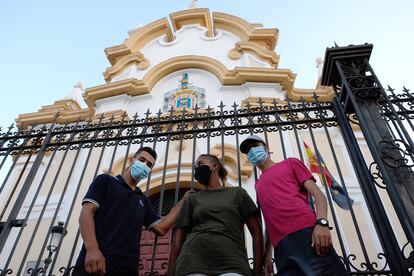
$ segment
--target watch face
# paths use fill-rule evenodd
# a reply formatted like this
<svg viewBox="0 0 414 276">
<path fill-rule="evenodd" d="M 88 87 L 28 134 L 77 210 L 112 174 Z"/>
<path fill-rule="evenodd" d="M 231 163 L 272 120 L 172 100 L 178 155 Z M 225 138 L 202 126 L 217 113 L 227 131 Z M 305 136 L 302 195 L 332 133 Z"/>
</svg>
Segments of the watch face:
<svg viewBox="0 0 414 276">
<path fill-rule="evenodd" d="M 327 220 L 322 218 L 322 219 L 319 220 L 320 224 L 324 225 L 328 225 L 328 221 Z"/>
</svg>

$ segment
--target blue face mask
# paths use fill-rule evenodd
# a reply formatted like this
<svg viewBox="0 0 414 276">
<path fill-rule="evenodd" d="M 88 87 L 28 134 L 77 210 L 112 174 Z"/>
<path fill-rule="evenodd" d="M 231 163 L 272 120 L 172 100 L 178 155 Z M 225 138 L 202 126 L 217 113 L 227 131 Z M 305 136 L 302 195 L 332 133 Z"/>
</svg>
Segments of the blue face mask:
<svg viewBox="0 0 414 276">
<path fill-rule="evenodd" d="M 130 168 L 130 173 L 132 178 L 137 182 L 144 178 L 148 177 L 150 170 L 150 168 L 144 163 L 138 160 L 134 160 Z"/>
<path fill-rule="evenodd" d="M 249 151 L 247 155 L 247 158 L 253 165 L 258 166 L 262 165 L 268 157 L 268 154 L 263 146 L 258 146 L 260 147 L 252 147 Z"/>
</svg>

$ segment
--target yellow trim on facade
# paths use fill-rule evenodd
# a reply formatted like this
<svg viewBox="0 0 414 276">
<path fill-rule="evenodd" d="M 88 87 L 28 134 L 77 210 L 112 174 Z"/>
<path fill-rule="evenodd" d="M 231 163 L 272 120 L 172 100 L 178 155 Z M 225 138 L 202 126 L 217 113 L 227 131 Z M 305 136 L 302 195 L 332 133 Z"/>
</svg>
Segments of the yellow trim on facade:
<svg viewBox="0 0 414 276">
<path fill-rule="evenodd" d="M 234 16 L 229 14 L 218 12 L 214 12 L 212 13 L 214 29 L 220 29 L 228 31 L 238 36 L 241 41 L 247 41 L 254 42 L 265 47 L 269 50 L 273 50 L 276 46 L 278 38 L 279 29 L 273 28 L 262 28 L 257 24 L 250 24 L 245 20 L 239 17 Z"/>
<path fill-rule="evenodd" d="M 85 101 L 89 107 L 89 108 L 94 109 L 96 99 L 97 100 L 115 96 L 125 94 L 133 96 L 147 94 L 149 90 L 147 85 L 142 80 L 132 79 L 128 79 L 119 81 L 111 83 L 104 84 L 86 89 L 83 95 Z"/>
<path fill-rule="evenodd" d="M 237 59 L 241 58 L 242 54 L 242 53 L 246 52 L 254 54 L 255 56 L 261 60 L 269 63 L 272 67 L 276 67 L 277 68 L 279 61 L 279 56 L 273 51 L 269 50 L 266 48 L 261 46 L 256 43 L 247 41 L 240 41 L 236 43 L 234 48 L 230 49 L 229 53 L 228 54 L 229 58 L 233 59 Z"/>
<path fill-rule="evenodd" d="M 115 65 L 121 58 L 132 53 L 137 53 L 148 43 L 154 39 L 164 35 L 166 36 L 167 41 L 172 41 L 174 37 L 167 18 L 162 18 L 144 26 L 134 31 L 122 44 L 111 47 L 105 49 L 105 52 L 109 61 L 110 61 L 111 65 Z"/>
<path fill-rule="evenodd" d="M 90 118 L 93 109 L 85 108 L 87 109 L 82 109 L 76 101 L 72 99 L 63 99 L 54 102 L 54 104 L 44 106 L 36 112 L 23 114 L 20 114 L 16 120 L 17 127 L 22 128 L 32 125 L 41 124 L 51 123 L 55 121 L 56 116 L 56 123 L 61 123 L 72 122 L 78 120 L 78 119 L 83 120 Z"/>
<path fill-rule="evenodd" d="M 126 68 L 133 64 L 135 64 L 136 65 L 138 69 L 143 70 L 148 68 L 150 64 L 148 59 L 144 57 L 143 53 L 138 52 L 136 53 L 132 53 L 122 57 L 118 61 L 114 66 L 110 67 L 108 67 L 104 73 L 104 77 L 107 82 L 110 82 L 112 78 L 121 73 Z"/>
<path fill-rule="evenodd" d="M 124 41 L 124 44 L 130 49 L 132 53 L 138 52 L 147 44 L 154 39 L 165 35 L 168 42 L 174 40 L 174 36 L 167 18 L 162 18 L 144 26 L 138 29 L 130 35 L 130 37 Z"/>
<path fill-rule="evenodd" d="M 118 60 L 124 56 L 131 54 L 131 51 L 126 45 L 122 44 L 120 45 L 119 45 L 107 48 L 104 50 L 107 57 L 112 66 L 113 65 L 118 61 Z"/>
<path fill-rule="evenodd" d="M 223 85 L 241 85 L 247 82 L 279 83 L 289 96 L 293 90 L 293 86 L 296 75 L 291 70 L 285 69 L 250 67 L 236 67 L 235 69 L 229 70 L 220 62 L 209 57 L 192 55 L 174 57 L 158 64 L 149 70 L 142 80 L 129 79 L 97 86 L 86 89 L 84 94 L 84 98 L 89 107 L 93 108 L 96 100 L 123 94 L 134 96 L 148 94 L 156 83 L 161 79 L 169 74 L 182 69 L 198 69 L 205 70 L 215 75 Z"/>
<path fill-rule="evenodd" d="M 207 28 L 207 37 L 213 37 L 213 31 L 211 21 L 212 23 L 209 9 L 205 8 L 200 8 L 196 9 L 189 9 L 176 12 L 169 14 L 174 31 L 178 31 L 180 29 L 185 25 L 198 24 L 206 28 Z"/>
</svg>

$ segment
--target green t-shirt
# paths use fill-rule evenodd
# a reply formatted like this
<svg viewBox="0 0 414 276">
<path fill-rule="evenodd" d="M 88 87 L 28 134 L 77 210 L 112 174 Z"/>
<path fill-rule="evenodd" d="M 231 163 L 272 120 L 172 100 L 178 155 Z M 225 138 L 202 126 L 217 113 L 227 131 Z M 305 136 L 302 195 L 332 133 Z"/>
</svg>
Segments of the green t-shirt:
<svg viewBox="0 0 414 276">
<path fill-rule="evenodd" d="M 244 275 L 250 275 L 251 273 L 247 257 L 243 234 L 243 227 L 246 219 L 252 215 L 258 215 L 257 208 L 255 204 L 247 193 L 243 188 L 235 187 L 225 187 L 225 188 L 214 190 L 204 190 L 191 195 L 186 201 L 183 206 L 176 222 L 175 228 L 184 228 L 188 233 L 175 264 L 175 276 L 187 275 L 193 273 L 201 273 L 209 275 L 215 275 L 232 272 Z"/>
</svg>

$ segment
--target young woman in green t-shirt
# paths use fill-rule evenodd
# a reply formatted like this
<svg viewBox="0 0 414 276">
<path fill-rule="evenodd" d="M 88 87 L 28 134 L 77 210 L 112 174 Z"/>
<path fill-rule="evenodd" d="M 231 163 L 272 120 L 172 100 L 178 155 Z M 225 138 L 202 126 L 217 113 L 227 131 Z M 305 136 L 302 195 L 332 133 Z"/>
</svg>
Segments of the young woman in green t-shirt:
<svg viewBox="0 0 414 276">
<path fill-rule="evenodd" d="M 195 167 L 195 179 L 206 187 L 205 189 L 189 196 L 183 206 L 176 222 L 173 243 L 171 248 L 167 275 L 187 276 L 192 275 L 260 275 L 263 267 L 263 237 L 258 218 L 259 213 L 257 207 L 244 189 L 240 187 L 224 187 L 222 183 L 226 181 L 227 171 L 215 155 L 203 154 L 198 157 Z M 253 245 L 254 267 L 252 272 L 249 266 L 244 239 L 244 224 L 246 224 L 252 236 Z"/>
</svg>

